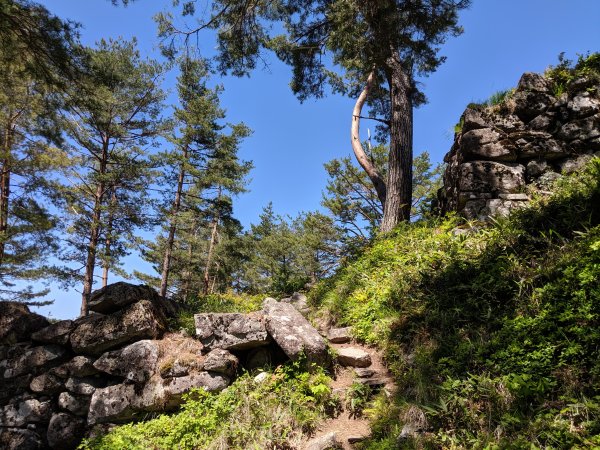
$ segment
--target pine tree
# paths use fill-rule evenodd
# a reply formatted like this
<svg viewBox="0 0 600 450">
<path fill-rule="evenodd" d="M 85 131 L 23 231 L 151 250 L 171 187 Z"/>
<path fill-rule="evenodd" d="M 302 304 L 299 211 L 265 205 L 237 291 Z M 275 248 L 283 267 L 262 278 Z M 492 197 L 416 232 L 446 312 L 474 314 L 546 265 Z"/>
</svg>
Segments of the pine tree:
<svg viewBox="0 0 600 450">
<path fill-rule="evenodd" d="M 220 86 L 213 89 L 207 87 L 208 73 L 203 61 L 186 58 L 181 63 L 178 84 L 180 103 L 174 114 L 175 131 L 170 140 L 173 149 L 160 155 L 165 170 L 162 186 L 170 186 L 166 191 L 166 207 L 162 208 L 168 221 L 165 238 L 159 241 L 159 246 L 146 252 L 148 257 L 156 262 L 157 255 L 163 253 L 159 270 L 161 274 L 160 294 L 167 295 L 170 275 L 175 272 L 175 284 L 181 296 L 186 297 L 191 291 L 209 293 L 213 284 L 217 251 L 222 231 L 235 233 L 239 232 L 239 223 L 233 219 L 231 196 L 244 191 L 245 177 L 251 168 L 251 164 L 239 160 L 237 154 L 240 142 L 249 134 L 249 130 L 244 124 L 224 125 L 225 112 L 219 105 Z M 202 288 L 198 289 L 196 275 L 202 273 Z"/>
<path fill-rule="evenodd" d="M 44 205 L 48 193 L 46 179 L 49 173 L 66 160 L 65 155 L 53 145 L 60 142 L 60 133 L 57 127 L 57 114 L 61 107 L 60 95 L 54 86 L 42 78 L 36 78 L 31 68 L 32 62 L 23 43 L 8 32 L 0 50 L 0 157 L 0 283 L 4 286 L 0 290 L 2 297 L 33 303 L 35 299 L 44 296 L 48 291 L 35 292 L 30 286 L 21 290 L 19 282 L 46 279 L 58 274 L 58 268 L 48 266 L 48 258 L 57 252 L 56 221 Z M 0 10 L 12 9 L 5 5 L 1 5 Z M 54 73 L 55 78 L 60 78 L 59 74 Z"/>
<path fill-rule="evenodd" d="M 100 254 L 105 270 L 116 262 L 123 252 L 123 239 L 144 222 L 148 170 L 147 149 L 163 129 L 163 123 L 160 117 L 161 105 L 164 95 L 158 84 L 163 69 L 155 62 L 141 59 L 135 42 L 101 40 L 96 49 L 85 49 L 89 62 L 89 72 L 84 82 L 73 86 L 70 93 L 69 116 L 64 124 L 72 144 L 71 149 L 74 165 L 64 172 L 68 184 L 63 189 L 63 204 L 70 217 L 70 242 L 73 248 L 72 259 L 82 263 L 84 269 L 81 314 L 87 315 L 87 302 L 94 283 L 94 273 Z M 81 261 L 80 254 L 86 255 Z"/>
<path fill-rule="evenodd" d="M 324 95 L 327 87 L 357 99 L 352 115 L 351 142 L 355 156 L 373 184 L 384 212 L 381 224 L 381 231 L 388 232 L 401 221 L 410 221 L 412 195 L 413 125 L 413 108 L 426 100 L 417 87 L 417 78 L 433 71 L 445 60 L 437 54 L 448 35 L 459 35 L 462 30 L 458 25 L 458 12 L 470 4 L 469 0 L 259 0 L 250 3 L 239 0 L 215 0 L 212 4 L 209 15 L 201 18 L 198 27 L 181 31 L 173 25 L 172 15 L 158 15 L 159 32 L 166 42 L 165 53 L 172 54 L 176 49 L 176 38 L 182 35 L 186 44 L 194 33 L 211 29 L 217 31 L 218 67 L 222 72 L 231 72 L 235 75 L 247 75 L 262 58 L 263 49 L 273 50 L 280 59 L 293 68 L 291 87 L 300 100 Z M 371 164 L 362 147 L 359 134 L 359 124 L 364 104 L 368 104 L 382 127 L 389 143 L 387 173 L 385 177 Z M 181 2 L 183 15 L 195 15 L 195 2 Z M 284 31 L 272 36 L 271 30 Z"/>
</svg>

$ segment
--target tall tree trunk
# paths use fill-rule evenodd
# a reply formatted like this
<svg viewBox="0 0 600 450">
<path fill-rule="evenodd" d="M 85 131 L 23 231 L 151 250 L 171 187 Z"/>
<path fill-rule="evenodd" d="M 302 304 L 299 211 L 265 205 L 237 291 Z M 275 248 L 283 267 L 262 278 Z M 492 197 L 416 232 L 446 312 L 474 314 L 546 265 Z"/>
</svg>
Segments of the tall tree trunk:
<svg viewBox="0 0 600 450">
<path fill-rule="evenodd" d="M 111 238 L 113 229 L 114 213 L 115 215 L 114 209 L 116 206 L 117 201 L 116 192 L 116 187 L 111 188 L 111 197 L 109 211 L 109 215 L 107 221 L 107 226 L 105 244 L 105 258 L 103 262 L 102 287 L 107 286 L 110 264 L 111 250 L 112 240 Z"/>
<path fill-rule="evenodd" d="M 178 179 L 177 187 L 174 201 L 172 206 L 169 230 L 164 254 L 161 278 L 160 295 L 164 297 L 167 294 L 168 280 L 176 230 L 177 216 L 180 210 L 181 198 L 185 176 L 185 163 L 188 157 L 188 150 L 185 146 L 183 154 L 184 162 L 181 163 Z"/>
<path fill-rule="evenodd" d="M 375 73 L 373 70 L 369 75 L 365 86 L 358 98 L 354 107 L 352 115 L 351 134 L 351 143 L 353 151 L 357 160 L 370 179 L 376 191 L 379 200 L 383 208 L 385 207 L 386 197 L 386 185 L 383 178 L 364 151 L 360 138 L 359 132 L 362 107 L 366 101 L 374 80 Z"/>
<path fill-rule="evenodd" d="M 390 142 L 387 183 L 387 193 L 382 222 L 380 228 L 382 232 L 389 232 L 402 221 L 409 221 L 412 199 L 412 163 L 413 151 L 412 147 L 413 131 L 412 83 L 409 75 L 402 66 L 396 51 L 387 59 L 385 70 L 389 88 L 391 109 L 390 120 Z"/>
<path fill-rule="evenodd" d="M 195 239 L 197 234 L 195 221 L 193 221 L 192 226 L 194 230 L 194 237 L 190 240 L 188 250 L 188 261 L 187 266 L 188 270 L 186 270 L 186 276 L 182 284 L 182 288 L 183 294 L 184 304 L 188 304 L 190 290 L 191 278 L 191 270 L 193 254 L 193 242 Z"/>
<path fill-rule="evenodd" d="M 214 249 L 216 244 L 218 228 L 218 224 L 220 216 L 218 208 L 214 216 L 212 224 L 211 236 L 209 244 L 207 259 L 204 272 L 204 293 L 205 295 L 209 293 L 210 274 L 210 270 L 214 253 Z M 220 199 L 221 195 L 221 187 L 219 187 L 217 199 L 217 203 Z"/>
<path fill-rule="evenodd" d="M 2 154 L 2 162 L 0 178 L 0 267 L 4 264 L 8 226 L 9 204 L 10 192 L 10 180 L 12 167 L 11 162 L 11 156 L 13 136 L 13 128 L 11 123 L 9 122 L 4 130 Z"/>
<path fill-rule="evenodd" d="M 90 233 L 87 248 L 87 254 L 86 258 L 84 280 L 82 293 L 81 316 L 88 316 L 88 302 L 92 289 L 97 250 L 100 233 L 102 204 L 105 190 L 105 183 L 101 178 L 96 187 L 96 191 L 94 197 L 94 204 L 92 216 L 92 221 L 90 227 Z M 108 138 L 103 139 L 103 146 L 99 166 L 99 172 L 101 177 L 106 173 L 108 154 Z"/>
</svg>

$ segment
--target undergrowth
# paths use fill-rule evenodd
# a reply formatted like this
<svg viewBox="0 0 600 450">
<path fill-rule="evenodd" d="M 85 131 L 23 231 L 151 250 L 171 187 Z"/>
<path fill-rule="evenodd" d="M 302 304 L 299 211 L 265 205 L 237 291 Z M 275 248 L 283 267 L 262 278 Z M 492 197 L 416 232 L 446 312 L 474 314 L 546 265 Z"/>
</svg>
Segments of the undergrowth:
<svg viewBox="0 0 600 450">
<path fill-rule="evenodd" d="M 310 374 L 301 370 L 301 362 L 278 367 L 266 381 L 257 382 L 248 374 L 243 375 L 222 392 L 217 394 L 196 390 L 187 395 L 187 399 L 179 413 L 171 415 L 161 415 L 145 422 L 118 426 L 102 437 L 84 441 L 79 448 L 83 450 L 162 449 L 195 450 L 204 449 L 219 450 L 276 449 L 280 450 L 296 448 L 304 436 L 312 431 L 316 423 L 336 409 L 338 400 L 333 396 L 329 385 L 331 380 L 322 369 L 316 368 Z"/>
<path fill-rule="evenodd" d="M 399 388 L 393 407 L 373 407 L 370 416 L 374 419 L 373 438 L 364 449 L 405 448 L 600 448 L 600 158 L 595 158 L 584 172 L 560 181 L 553 196 L 534 200 L 531 207 L 516 212 L 508 219 L 499 219 L 493 226 L 472 228 L 470 233 L 456 233 L 456 227 L 470 229 L 471 224 L 461 223 L 456 217 L 401 226 L 395 233 L 375 240 L 362 256 L 339 271 L 334 278 L 319 285 L 311 294 L 312 305 L 327 309 L 340 324 L 351 325 L 358 339 L 383 348 Z M 404 424 L 415 425 L 415 416 L 420 419 L 411 438 L 396 440 Z"/>
</svg>

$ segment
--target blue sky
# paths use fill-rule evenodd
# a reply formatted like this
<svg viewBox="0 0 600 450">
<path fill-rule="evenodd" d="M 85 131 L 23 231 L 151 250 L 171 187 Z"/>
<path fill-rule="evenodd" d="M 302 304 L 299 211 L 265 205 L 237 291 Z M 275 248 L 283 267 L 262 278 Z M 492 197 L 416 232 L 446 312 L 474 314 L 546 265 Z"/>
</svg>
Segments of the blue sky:
<svg viewBox="0 0 600 450">
<path fill-rule="evenodd" d="M 414 153 L 428 151 L 434 161 L 440 162 L 452 143 L 454 126 L 468 103 L 485 99 L 495 92 L 515 86 L 521 74 L 527 71 L 542 72 L 549 64 L 555 64 L 559 53 L 564 51 L 569 58 L 588 51 L 600 51 L 600 0 L 473 0 L 471 8 L 461 13 L 460 22 L 466 30 L 462 36 L 449 39 L 440 52 L 448 59 L 437 71 L 423 80 L 422 88 L 430 102 L 416 110 L 414 120 Z M 333 95 L 300 104 L 289 89 L 290 69 L 273 58 L 268 59 L 269 69 L 255 71 L 250 78 L 226 78 L 218 80 L 226 88 L 221 98 L 229 121 L 246 123 L 255 133 L 242 144 L 241 158 L 255 162 L 248 193 L 239 196 L 235 205 L 235 214 L 246 227 L 257 220 L 263 206 L 272 200 L 276 213 L 292 215 L 319 208 L 326 181 L 323 163 L 351 153 L 349 134 L 351 111 L 355 100 Z M 91 45 L 102 37 L 137 37 L 142 53 L 147 56 L 158 57 L 156 30 L 152 15 L 169 8 L 172 0 L 139 0 L 126 8 L 112 6 L 109 0 L 41 0 L 43 4 L 56 15 L 82 23 L 81 37 L 84 44 Z M 75 292 L 67 293 L 54 289 L 55 304 L 41 310 L 58 318 L 72 318 L 78 314 L 80 295 Z M 129 257 L 127 270 L 149 268 L 134 257 Z M 174 73 L 165 79 L 165 88 L 173 88 Z M 361 131 L 366 135 L 366 129 L 375 125 L 362 121 Z"/>
</svg>

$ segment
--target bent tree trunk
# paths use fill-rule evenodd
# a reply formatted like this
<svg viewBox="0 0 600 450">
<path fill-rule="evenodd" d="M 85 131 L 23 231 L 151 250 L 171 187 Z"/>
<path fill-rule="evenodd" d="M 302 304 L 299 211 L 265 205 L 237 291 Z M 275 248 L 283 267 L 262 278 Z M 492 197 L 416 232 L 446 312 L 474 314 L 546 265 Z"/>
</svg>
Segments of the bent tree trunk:
<svg viewBox="0 0 600 450">
<path fill-rule="evenodd" d="M 413 151 L 412 147 L 413 131 L 412 84 L 409 76 L 401 64 L 399 58 L 396 54 L 387 59 L 385 70 L 389 88 L 391 110 L 390 117 L 390 142 L 387 183 L 387 193 L 382 222 L 380 228 L 382 232 L 389 232 L 402 221 L 409 221 L 412 198 L 412 163 Z"/>
<path fill-rule="evenodd" d="M 366 101 L 375 76 L 374 70 L 369 75 L 367 82 L 363 90 L 359 96 L 354 107 L 352 115 L 351 136 L 351 142 L 353 151 L 357 160 L 370 179 L 376 191 L 379 201 L 384 209 L 386 200 L 386 186 L 385 181 L 364 151 L 360 138 L 359 132 L 361 111 L 363 106 Z"/>
</svg>

